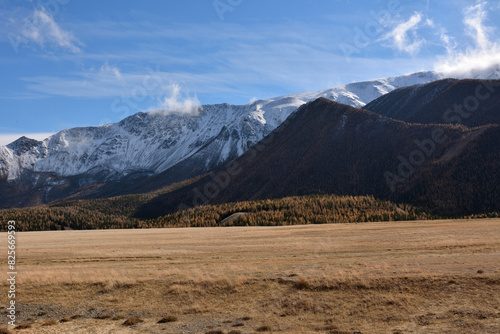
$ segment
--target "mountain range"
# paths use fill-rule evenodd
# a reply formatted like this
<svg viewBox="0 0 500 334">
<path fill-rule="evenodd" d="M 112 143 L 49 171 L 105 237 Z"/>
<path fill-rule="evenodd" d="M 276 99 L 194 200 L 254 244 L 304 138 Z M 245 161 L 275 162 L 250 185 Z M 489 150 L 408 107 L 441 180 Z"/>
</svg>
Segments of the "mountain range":
<svg viewBox="0 0 500 334">
<path fill-rule="evenodd" d="M 450 79 L 439 80 L 443 75 L 433 72 L 422 72 L 404 76 L 349 84 L 321 91 L 300 93 L 263 100 L 259 100 L 243 106 L 224 104 L 202 106 L 197 114 L 185 114 L 161 111 L 135 114 L 119 122 L 98 127 L 76 128 L 61 131 L 41 142 L 23 137 L 4 147 L 0 147 L 0 208 L 28 206 L 68 199 L 106 197 L 130 193 L 145 192 L 202 174 L 215 169 L 245 154 L 264 155 L 260 150 L 264 141 L 287 125 L 301 106 L 318 99 L 334 101 L 357 108 L 363 107 L 376 113 L 376 117 L 387 116 L 393 119 L 383 118 L 387 122 L 397 119 L 406 122 L 431 123 L 458 123 L 467 126 L 497 123 L 494 112 L 498 92 L 488 82 L 480 90 L 482 122 L 473 117 L 462 117 L 461 122 L 453 122 L 456 112 L 452 106 L 448 122 L 436 118 L 442 105 L 461 97 L 460 103 L 472 103 L 460 94 L 460 89 L 470 92 L 471 86 L 483 84 L 479 82 L 467 81 L 469 86 L 463 88 L 464 81 Z M 348 131 L 343 140 L 352 139 L 337 145 L 351 144 L 361 139 Z M 392 200 L 400 198 L 387 193 L 385 188 L 380 194 Z M 285 155 L 276 158 L 276 164 L 289 160 Z M 363 187 L 350 193 L 363 194 Z M 320 151 L 311 144 L 310 152 Z M 228 194 L 224 200 L 236 200 Z M 340 169 L 331 168 L 341 177 Z M 309 193 L 316 190 L 304 190 L 299 192 Z M 331 162 L 327 159 L 319 164 L 327 164 Z M 499 75 L 496 70 L 490 77 Z M 377 184 L 364 179 L 367 184 Z M 313 128 L 308 128 L 312 133 L 317 131 Z M 461 89 L 454 88 L 458 82 Z M 364 151 L 350 153 L 359 155 Z M 489 92 L 491 96 L 483 98 Z"/>
<path fill-rule="evenodd" d="M 300 93 L 257 101 L 242 106 L 226 104 L 202 106 L 197 114 L 184 114 L 172 112 L 140 112 L 117 123 L 96 127 L 75 128 L 64 130 L 42 141 L 37 141 L 23 137 L 4 147 L 0 146 L 0 208 L 30 206 L 67 198 L 103 197 L 135 192 L 147 191 L 201 174 L 238 157 L 270 133 L 303 104 L 321 97 L 359 107 L 397 88 L 436 80 L 440 76 L 433 72 L 422 72 L 409 75 L 344 85 L 321 91 Z"/>
<path fill-rule="evenodd" d="M 366 110 L 337 103 L 322 97 L 301 107 L 270 135 L 239 158 L 223 166 L 196 182 L 178 190 L 158 197 L 143 206 L 138 213 L 139 218 L 154 218 L 187 208 L 201 205 L 317 194 L 357 195 L 367 195 L 402 203 L 409 203 L 423 207 L 436 214 L 454 216 L 498 211 L 500 205 L 500 124 L 490 124 L 471 128 L 461 125 L 409 123 L 385 117 Z M 500 81 L 493 84 L 500 85 Z"/>
</svg>

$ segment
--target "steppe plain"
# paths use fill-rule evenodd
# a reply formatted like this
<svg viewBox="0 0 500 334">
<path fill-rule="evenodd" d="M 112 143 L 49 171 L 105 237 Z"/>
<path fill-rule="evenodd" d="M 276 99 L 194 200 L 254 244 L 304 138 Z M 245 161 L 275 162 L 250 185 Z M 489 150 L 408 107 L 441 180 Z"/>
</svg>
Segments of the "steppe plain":
<svg viewBox="0 0 500 334">
<path fill-rule="evenodd" d="M 290 226 L 278 227 L 242 227 L 26 232 L 17 233 L 17 259 L 18 273 L 17 292 L 18 316 L 16 329 L 7 329 L 14 333 L 245 333 L 265 332 L 286 333 L 500 333 L 500 219 L 481 219 Z M 6 314 L 7 282 L 3 280 L 0 312 Z M 2 268 L 7 268 L 7 255 L 1 258 Z M 6 245 L 2 240 L 0 252 L 6 255 Z M 7 240 L 7 233 L 0 233 L 0 239 Z"/>
</svg>

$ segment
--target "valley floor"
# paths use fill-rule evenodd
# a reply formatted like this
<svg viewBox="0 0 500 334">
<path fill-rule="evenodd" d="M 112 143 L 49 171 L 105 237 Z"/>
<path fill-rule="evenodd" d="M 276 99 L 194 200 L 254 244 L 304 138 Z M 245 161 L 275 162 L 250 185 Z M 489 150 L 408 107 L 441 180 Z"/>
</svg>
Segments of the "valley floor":
<svg viewBox="0 0 500 334">
<path fill-rule="evenodd" d="M 264 332 L 289 333 L 500 333 L 500 219 L 480 220 L 429 221 L 270 227 L 245 227 L 36 232 L 17 233 L 18 277 L 17 287 L 18 323 L 23 327 L 11 331 L 17 333 L 245 333 Z M 1 286 L 1 301 L 2 325 L 6 324 L 7 286 L 5 279 Z M 7 260 L 5 255 L 0 261 L 5 269 Z M 0 253 L 7 254 L 3 241 Z M 125 320 L 139 323 L 124 325 Z M 6 233 L 1 233 L 0 238 L 7 238 Z"/>
</svg>

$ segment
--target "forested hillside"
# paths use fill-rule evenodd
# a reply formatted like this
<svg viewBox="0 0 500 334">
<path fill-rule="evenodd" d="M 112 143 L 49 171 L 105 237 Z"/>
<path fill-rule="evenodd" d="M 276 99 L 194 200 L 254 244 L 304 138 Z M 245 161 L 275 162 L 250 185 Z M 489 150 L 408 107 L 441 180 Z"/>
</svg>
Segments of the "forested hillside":
<svg viewBox="0 0 500 334">
<path fill-rule="evenodd" d="M 229 203 L 196 207 L 150 220 L 142 220 L 133 217 L 137 207 L 149 199 L 152 194 L 130 195 L 107 199 L 82 200 L 63 203 L 55 205 L 18 209 L 0 210 L 1 229 L 5 230 L 8 220 L 15 220 L 18 231 L 31 231 L 73 229 L 151 228 L 158 227 L 198 227 L 231 226 L 270 226 L 312 224 L 340 223 L 426 219 L 433 218 L 420 209 L 407 205 L 396 206 L 395 204 L 370 197 L 362 197 L 319 195 Z M 237 212 L 246 213 L 239 218 L 228 223 L 223 223 L 224 219 Z"/>
</svg>

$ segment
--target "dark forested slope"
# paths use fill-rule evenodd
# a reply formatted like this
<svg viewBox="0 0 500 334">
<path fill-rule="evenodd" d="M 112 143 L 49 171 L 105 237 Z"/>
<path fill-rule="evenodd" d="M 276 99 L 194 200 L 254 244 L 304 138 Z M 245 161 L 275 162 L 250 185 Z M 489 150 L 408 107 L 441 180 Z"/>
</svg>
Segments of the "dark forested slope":
<svg viewBox="0 0 500 334">
<path fill-rule="evenodd" d="M 321 98 L 302 107 L 284 123 L 255 147 L 233 162 L 222 167 L 194 184 L 152 200 L 139 209 L 138 217 L 156 217 L 184 208 L 207 204 L 311 194 L 370 195 L 380 198 L 411 203 L 424 206 L 437 213 L 452 215 L 497 211 L 500 206 L 500 164 L 500 126 L 487 126 L 480 128 L 470 128 L 454 125 L 436 125 L 412 124 L 383 117 L 374 113 L 344 105 Z"/>
</svg>

